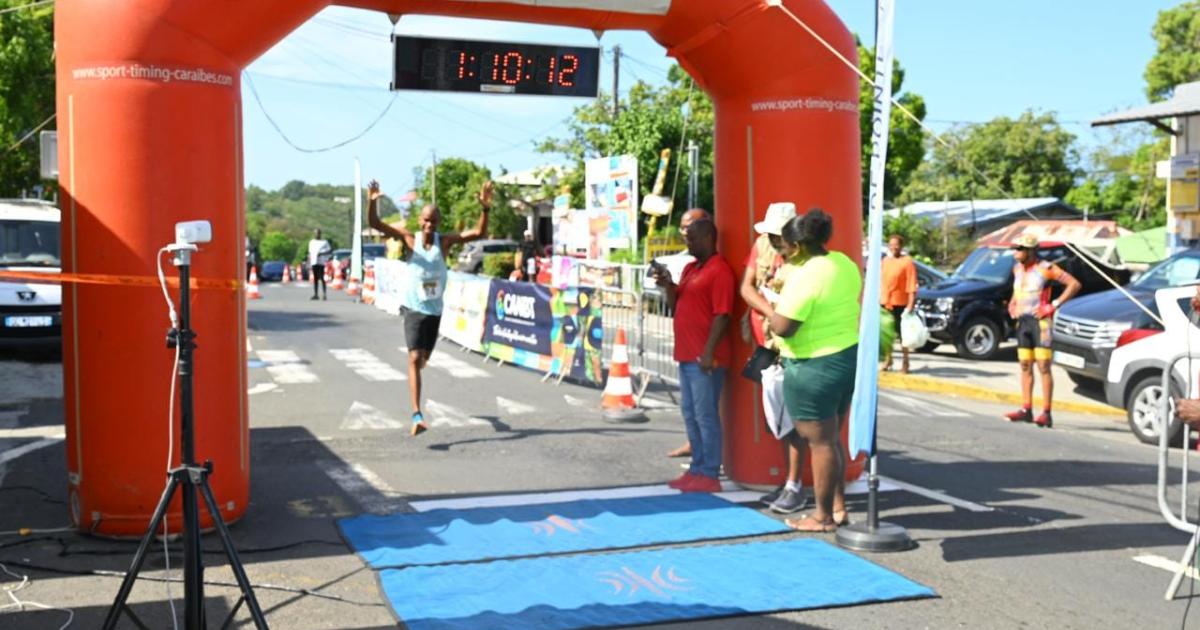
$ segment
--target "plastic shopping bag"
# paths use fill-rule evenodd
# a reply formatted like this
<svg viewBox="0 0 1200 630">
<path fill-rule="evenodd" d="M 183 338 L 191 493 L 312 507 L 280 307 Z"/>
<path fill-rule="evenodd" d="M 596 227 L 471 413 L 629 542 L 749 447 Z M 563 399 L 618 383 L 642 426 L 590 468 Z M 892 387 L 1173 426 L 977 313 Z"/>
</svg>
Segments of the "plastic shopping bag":
<svg viewBox="0 0 1200 630">
<path fill-rule="evenodd" d="M 795 428 L 791 417 L 787 412 L 784 400 L 784 368 L 780 365 L 774 364 L 762 370 L 761 375 L 763 406 L 765 413 L 767 426 L 777 439 L 781 439 Z"/>
<path fill-rule="evenodd" d="M 902 345 L 909 350 L 917 350 L 923 348 L 929 340 L 929 332 L 922 320 L 917 314 L 909 312 L 902 315 L 900 324 L 901 328 L 901 333 Z"/>
</svg>

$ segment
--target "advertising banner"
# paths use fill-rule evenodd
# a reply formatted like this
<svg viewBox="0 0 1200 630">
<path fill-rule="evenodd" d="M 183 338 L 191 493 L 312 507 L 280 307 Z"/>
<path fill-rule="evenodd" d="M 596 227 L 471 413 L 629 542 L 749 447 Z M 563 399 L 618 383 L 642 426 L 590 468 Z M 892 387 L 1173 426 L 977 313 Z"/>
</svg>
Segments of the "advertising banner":
<svg viewBox="0 0 1200 630">
<path fill-rule="evenodd" d="M 407 287 L 407 262 L 399 260 L 376 259 L 374 263 L 375 267 L 376 296 L 375 301 L 376 307 L 389 313 L 395 315 L 399 313 Z"/>
<path fill-rule="evenodd" d="M 600 258 L 608 250 L 629 248 L 637 243 L 638 173 L 638 162 L 636 157 L 631 155 L 620 155 L 590 160 L 585 163 L 585 203 L 592 242 L 588 254 L 588 258 Z"/>
<path fill-rule="evenodd" d="M 564 366 L 569 366 L 568 375 L 574 378 L 598 383 L 602 381 L 601 358 L 603 332 L 600 306 L 589 289 L 558 289 L 527 283 L 492 280 L 488 294 L 485 324 L 482 339 L 485 353 L 494 358 L 542 372 L 560 373 Z"/>
<path fill-rule="evenodd" d="M 450 271 L 444 297 L 444 308 L 439 330 L 440 335 L 468 349 L 479 352 L 483 350 L 482 340 L 485 324 L 485 313 L 489 302 L 490 280 L 479 276 Z"/>
<path fill-rule="evenodd" d="M 875 438 L 877 411 L 880 309 L 872 307 L 879 302 L 883 234 L 883 196 L 889 131 L 893 61 L 893 36 L 894 14 L 892 0 L 880 0 L 877 4 L 876 58 L 875 63 L 874 109 L 872 129 L 872 151 L 870 164 L 868 254 L 862 304 L 872 306 L 862 309 L 854 394 L 850 411 L 848 449 L 851 459 L 863 452 L 872 457 L 875 453 Z"/>
</svg>

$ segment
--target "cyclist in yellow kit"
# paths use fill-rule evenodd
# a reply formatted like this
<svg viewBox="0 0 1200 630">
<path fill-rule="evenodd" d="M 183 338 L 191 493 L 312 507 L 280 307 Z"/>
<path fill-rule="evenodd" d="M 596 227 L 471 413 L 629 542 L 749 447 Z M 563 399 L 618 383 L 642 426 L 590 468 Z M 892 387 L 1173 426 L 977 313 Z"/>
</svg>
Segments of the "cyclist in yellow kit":
<svg viewBox="0 0 1200 630">
<path fill-rule="evenodd" d="M 1037 255 L 1038 239 L 1032 235 L 1023 235 L 1014 241 L 1014 291 L 1008 306 L 1010 315 L 1016 320 L 1016 334 L 1021 372 L 1023 407 L 1004 416 L 1009 422 L 1032 422 L 1044 428 L 1051 428 L 1053 423 L 1051 414 L 1053 385 L 1051 370 L 1051 331 L 1053 314 L 1062 304 L 1078 293 L 1081 287 L 1079 281 L 1053 263 L 1039 260 Z M 1032 416 L 1033 366 L 1035 361 L 1041 376 L 1044 406 L 1043 411 L 1035 420 Z M 1057 299 L 1051 300 L 1051 281 L 1065 286 L 1065 290 Z"/>
</svg>

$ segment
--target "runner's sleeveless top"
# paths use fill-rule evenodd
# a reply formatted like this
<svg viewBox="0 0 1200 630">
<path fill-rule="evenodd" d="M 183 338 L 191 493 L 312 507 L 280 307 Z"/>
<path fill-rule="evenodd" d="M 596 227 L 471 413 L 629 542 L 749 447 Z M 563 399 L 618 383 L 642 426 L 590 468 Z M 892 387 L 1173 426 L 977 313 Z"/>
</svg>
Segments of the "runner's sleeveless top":
<svg viewBox="0 0 1200 630">
<path fill-rule="evenodd" d="M 433 244 L 428 249 L 424 247 L 424 233 L 418 232 L 414 237 L 415 246 L 408 262 L 408 291 L 405 305 L 408 309 L 431 315 L 441 315 L 443 308 L 443 295 L 447 281 L 448 271 L 445 259 L 440 246 L 440 234 L 435 234 Z"/>
</svg>

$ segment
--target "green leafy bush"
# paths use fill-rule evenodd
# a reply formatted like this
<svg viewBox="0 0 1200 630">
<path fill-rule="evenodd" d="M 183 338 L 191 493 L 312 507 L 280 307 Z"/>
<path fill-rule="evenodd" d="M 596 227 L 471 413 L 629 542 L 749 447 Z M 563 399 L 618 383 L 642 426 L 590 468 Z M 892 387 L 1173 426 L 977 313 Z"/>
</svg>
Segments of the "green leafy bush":
<svg viewBox="0 0 1200 630">
<path fill-rule="evenodd" d="M 489 276 L 506 280 L 515 268 L 515 254 L 510 252 L 503 252 L 501 253 L 492 253 L 484 255 L 483 264 L 483 274 Z"/>
</svg>

